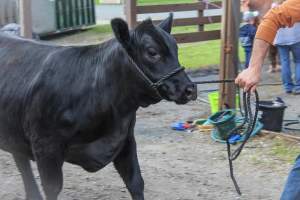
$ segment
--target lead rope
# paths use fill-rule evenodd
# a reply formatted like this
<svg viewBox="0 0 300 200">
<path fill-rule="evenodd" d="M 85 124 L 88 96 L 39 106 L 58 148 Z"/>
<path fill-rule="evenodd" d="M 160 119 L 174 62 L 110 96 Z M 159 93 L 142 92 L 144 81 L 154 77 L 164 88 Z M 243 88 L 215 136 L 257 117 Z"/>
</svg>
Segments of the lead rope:
<svg viewBox="0 0 300 200">
<path fill-rule="evenodd" d="M 245 145 L 249 139 L 256 125 L 258 114 L 258 107 L 259 97 L 257 91 L 254 92 L 255 100 L 255 106 L 254 117 L 253 115 L 251 107 L 251 93 L 249 92 L 243 92 L 243 100 L 244 114 L 242 111 L 241 105 L 239 105 L 241 114 L 244 118 L 243 122 L 237 127 L 230 131 L 229 135 L 226 140 L 227 148 L 228 159 L 230 171 L 230 176 L 233 182 L 235 188 L 238 194 L 240 195 L 242 194 L 239 187 L 234 175 L 233 162 L 235 160 L 236 160 L 242 151 Z M 244 140 L 240 146 L 232 153 L 231 152 L 231 146 L 229 140 L 230 138 L 233 134 L 242 133 L 244 129 L 246 130 L 244 132 L 243 134 Z M 234 79 L 227 79 L 223 80 L 203 81 L 193 82 L 196 84 L 223 83 L 230 83 L 234 82 Z M 246 124 L 248 124 L 247 128 L 246 129 L 245 129 Z"/>
<path fill-rule="evenodd" d="M 228 157 L 229 164 L 230 170 L 230 176 L 232 180 L 236 190 L 239 195 L 241 195 L 242 194 L 235 178 L 233 171 L 233 161 L 236 160 L 242 151 L 245 145 L 249 139 L 256 125 L 257 118 L 258 114 L 258 105 L 259 99 L 257 91 L 255 91 L 255 108 L 254 117 L 253 115 L 251 107 L 251 102 L 250 100 L 251 94 L 249 91 L 248 93 L 244 92 L 243 94 L 244 110 L 245 108 L 244 116 L 244 120 L 242 124 L 236 128 L 231 131 L 229 136 L 226 140 Z M 230 144 L 229 139 L 233 133 L 234 134 L 235 134 L 241 130 L 244 129 L 244 124 L 248 123 L 247 129 L 245 130 L 244 134 L 243 134 L 245 138 L 241 145 L 232 153 L 231 152 Z"/>
</svg>

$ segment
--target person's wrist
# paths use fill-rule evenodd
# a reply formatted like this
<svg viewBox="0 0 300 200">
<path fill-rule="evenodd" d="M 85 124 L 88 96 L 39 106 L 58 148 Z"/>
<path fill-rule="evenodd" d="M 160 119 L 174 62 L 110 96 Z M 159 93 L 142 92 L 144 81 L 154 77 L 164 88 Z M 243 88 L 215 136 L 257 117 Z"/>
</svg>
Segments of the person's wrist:
<svg viewBox="0 0 300 200">
<path fill-rule="evenodd" d="M 255 72 L 258 73 L 262 72 L 261 71 L 261 67 L 251 67 L 250 69 Z"/>
<path fill-rule="evenodd" d="M 251 69 L 253 71 L 257 72 L 261 72 L 262 68 L 261 66 L 263 65 L 259 64 L 253 64 L 252 66 L 250 62 L 249 69 Z"/>
</svg>

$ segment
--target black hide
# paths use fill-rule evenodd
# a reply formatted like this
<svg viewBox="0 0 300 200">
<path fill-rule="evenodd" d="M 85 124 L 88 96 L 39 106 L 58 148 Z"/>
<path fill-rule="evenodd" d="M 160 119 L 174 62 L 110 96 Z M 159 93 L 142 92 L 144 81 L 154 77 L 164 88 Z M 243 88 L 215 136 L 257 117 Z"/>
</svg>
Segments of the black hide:
<svg viewBox="0 0 300 200">
<path fill-rule="evenodd" d="M 0 34 L 0 148 L 12 153 L 24 180 L 27 199 L 42 199 L 30 169 L 29 159 L 36 160 L 46 198 L 50 200 L 56 200 L 63 186 L 62 166 L 65 161 L 79 165 L 88 171 L 94 172 L 113 162 L 134 199 L 143 199 L 143 182 L 136 154 L 136 146 L 133 132 L 136 112 L 139 107 L 158 103 L 161 99 L 147 84 L 137 71 L 130 57 L 151 80 L 155 81 L 165 74 L 180 66 L 178 61 L 177 46 L 175 41 L 169 33 L 171 29 L 172 16 L 159 26 L 154 26 L 150 20 L 146 20 L 134 30 L 129 31 L 126 22 L 120 19 L 113 20 L 112 25 L 116 38 L 98 45 L 86 46 L 55 46 Z M 182 104 L 194 98 L 195 88 L 183 71 L 175 76 L 165 81 L 159 90 L 163 98 Z"/>
</svg>

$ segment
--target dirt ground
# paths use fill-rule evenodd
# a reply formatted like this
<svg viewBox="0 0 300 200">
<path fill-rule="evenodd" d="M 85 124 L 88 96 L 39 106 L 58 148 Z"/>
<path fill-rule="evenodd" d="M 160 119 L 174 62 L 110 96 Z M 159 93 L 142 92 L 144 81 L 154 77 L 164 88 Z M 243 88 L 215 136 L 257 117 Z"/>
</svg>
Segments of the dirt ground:
<svg viewBox="0 0 300 200">
<path fill-rule="evenodd" d="M 247 200 L 275 200 L 279 199 L 285 180 L 292 164 L 279 157 L 273 153 L 274 142 L 278 140 L 267 136 L 259 136 L 249 142 L 239 158 L 234 164 L 237 181 L 240 185 L 243 194 L 240 198 L 236 193 L 230 178 L 226 150 L 226 146 L 212 141 L 209 134 L 180 132 L 170 130 L 170 124 L 177 121 L 197 118 L 209 115 L 209 106 L 201 100 L 182 106 L 178 106 L 173 103 L 164 101 L 160 103 L 138 111 L 136 130 L 136 136 L 138 148 L 138 154 L 145 183 L 145 198 L 149 200 L 232 200 L 236 199 Z M 90 200 L 94 199 L 109 200 L 130 199 L 128 192 L 119 176 L 111 165 L 96 173 L 91 174 L 74 165 L 64 164 L 64 189 L 59 199 L 64 200 Z M 11 156 L 0 150 L 0 200 L 24 200 L 24 195 L 22 181 Z M 274 96 L 282 96 L 288 101 L 288 105 L 292 105 L 288 113 L 296 114 L 300 110 L 294 105 L 297 105 L 297 97 L 283 95 L 280 87 L 268 86 L 259 89 L 262 98 L 270 98 L 270 94 Z M 202 72 L 193 77 L 201 80 L 217 78 L 216 74 L 203 77 Z M 264 81 L 278 81 L 278 74 L 274 79 L 273 75 L 265 75 Z M 216 85 L 198 87 L 199 90 L 216 88 Z M 199 93 L 199 99 L 205 99 L 208 93 Z M 38 182 L 39 178 L 34 164 L 34 169 Z"/>
</svg>

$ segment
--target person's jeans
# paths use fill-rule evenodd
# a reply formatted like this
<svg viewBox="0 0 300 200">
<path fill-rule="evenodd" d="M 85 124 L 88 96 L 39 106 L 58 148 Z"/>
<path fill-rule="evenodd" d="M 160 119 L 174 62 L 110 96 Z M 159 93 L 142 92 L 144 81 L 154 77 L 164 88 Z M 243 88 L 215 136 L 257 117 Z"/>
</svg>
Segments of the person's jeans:
<svg viewBox="0 0 300 200">
<path fill-rule="evenodd" d="M 292 45 L 278 45 L 278 49 L 279 51 L 282 69 L 282 78 L 284 89 L 288 92 L 294 90 L 298 92 L 300 91 L 300 42 Z M 290 52 L 292 52 L 295 64 L 295 85 L 292 79 L 292 74 L 290 64 Z"/>
<path fill-rule="evenodd" d="M 293 167 L 290 173 L 289 174 L 284 190 L 281 196 L 280 200 L 299 200 L 300 198 L 300 156 L 297 157 L 296 162 Z"/>
<path fill-rule="evenodd" d="M 244 47 L 245 55 L 245 68 L 248 68 L 249 66 L 251 56 L 252 52 L 252 46 L 250 47 Z"/>
</svg>

